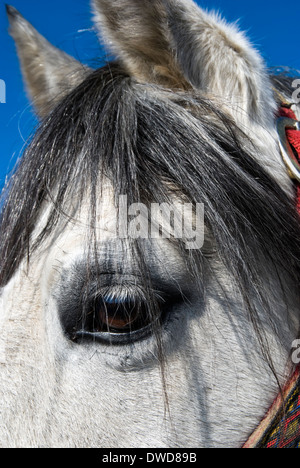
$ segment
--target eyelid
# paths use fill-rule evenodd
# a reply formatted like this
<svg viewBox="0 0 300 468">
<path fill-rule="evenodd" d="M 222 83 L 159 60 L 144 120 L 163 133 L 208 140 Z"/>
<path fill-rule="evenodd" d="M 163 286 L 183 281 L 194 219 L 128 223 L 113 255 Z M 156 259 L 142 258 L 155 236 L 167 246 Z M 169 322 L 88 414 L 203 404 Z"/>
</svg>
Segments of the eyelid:
<svg viewBox="0 0 300 468">
<path fill-rule="evenodd" d="M 121 304 L 126 302 L 139 303 L 143 303 L 147 302 L 147 297 L 142 287 L 136 284 L 135 286 L 125 284 L 119 285 L 113 285 L 108 287 L 102 288 L 92 294 L 92 299 L 97 299 L 101 297 L 107 304 Z M 162 303 L 167 300 L 167 294 L 162 291 L 158 290 L 152 290 L 152 295 L 158 302 Z"/>
<path fill-rule="evenodd" d="M 100 289 L 91 296 L 95 300 L 101 297 L 105 303 L 110 304 L 121 304 L 127 302 L 141 302 L 146 301 L 146 297 L 141 288 L 128 286 L 123 284 L 124 285 L 114 285 Z"/>
<path fill-rule="evenodd" d="M 87 339 L 93 342 L 97 342 L 109 344 L 114 344 L 118 345 L 127 344 L 130 342 L 134 342 L 138 340 L 143 339 L 147 337 L 152 333 L 155 322 L 153 322 L 145 327 L 131 332 L 127 334 L 118 333 L 98 332 L 97 333 L 85 331 L 86 330 L 80 330 L 76 332 L 76 339 L 78 340 L 83 339 Z"/>
<path fill-rule="evenodd" d="M 181 284 L 172 278 L 166 277 L 151 277 L 151 287 L 148 281 L 144 288 L 142 275 L 125 274 L 108 272 L 106 268 L 102 274 L 98 269 L 91 270 L 87 276 L 87 268 L 79 264 L 65 270 L 61 276 L 60 289 L 55 295 L 58 304 L 59 316 L 64 332 L 69 339 L 78 342 L 88 340 L 108 343 L 123 344 L 143 339 L 152 334 L 156 322 L 164 321 L 172 309 L 173 305 L 179 303 L 187 298 L 189 291 L 181 288 Z M 108 306 L 113 307 L 122 306 L 129 307 L 133 306 L 145 308 L 154 306 L 152 315 L 153 321 L 152 325 L 146 325 L 139 330 L 133 330 L 128 334 L 124 332 L 123 334 L 114 333 L 110 335 L 108 331 L 92 333 L 88 328 L 84 329 L 85 320 L 94 320 L 90 313 L 98 300 L 100 304 L 106 301 Z"/>
</svg>

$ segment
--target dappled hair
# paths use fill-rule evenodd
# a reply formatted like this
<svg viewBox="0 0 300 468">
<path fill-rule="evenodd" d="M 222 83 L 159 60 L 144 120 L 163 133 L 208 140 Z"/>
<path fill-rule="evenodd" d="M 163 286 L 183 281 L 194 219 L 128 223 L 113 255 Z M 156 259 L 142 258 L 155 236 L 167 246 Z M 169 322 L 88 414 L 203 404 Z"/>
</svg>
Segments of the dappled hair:
<svg viewBox="0 0 300 468">
<path fill-rule="evenodd" d="M 275 266 L 275 271 L 284 271 L 299 286 L 300 245 L 299 238 L 299 219 L 293 202 L 252 156 L 258 151 L 253 143 L 236 125 L 231 118 L 220 111 L 210 100 L 195 92 L 171 91 L 155 85 L 140 84 L 128 76 L 118 63 L 112 63 L 89 74 L 86 80 L 61 101 L 50 115 L 43 120 L 4 192 L 0 229 L 0 277 L 2 287 L 9 281 L 24 259 L 30 260 L 31 255 L 54 231 L 61 217 L 73 216 L 68 211 L 68 200 L 77 198 L 79 207 L 85 196 L 89 195 L 90 217 L 90 238 L 96 240 L 95 230 L 98 200 L 103 176 L 111 180 L 117 202 L 119 195 L 128 195 L 128 203 L 160 203 L 168 201 L 175 195 L 190 203 L 203 203 L 205 208 L 205 222 L 215 242 L 217 252 L 235 281 L 262 345 L 266 345 L 263 331 L 259 326 L 258 312 L 262 307 L 272 318 L 272 311 L 265 285 L 259 280 L 261 273 L 260 259 L 264 258 Z M 203 263 L 206 255 L 200 250 L 187 251 L 179 239 L 176 244 L 180 254 L 184 257 L 195 280 L 195 288 L 203 288 Z M 149 307 L 155 304 L 141 242 L 131 243 L 143 276 Z M 37 236 L 32 236 L 43 209 L 45 200 L 52 202 L 45 226 Z M 91 243 L 97 251 L 97 241 Z M 266 359 L 269 353 L 264 346 Z"/>
</svg>

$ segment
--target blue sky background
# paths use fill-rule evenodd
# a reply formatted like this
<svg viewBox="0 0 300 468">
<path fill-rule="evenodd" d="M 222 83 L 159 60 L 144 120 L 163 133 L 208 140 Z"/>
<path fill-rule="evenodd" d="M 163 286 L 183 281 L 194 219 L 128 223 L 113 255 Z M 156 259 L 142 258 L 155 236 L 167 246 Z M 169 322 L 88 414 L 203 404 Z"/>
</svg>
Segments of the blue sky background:
<svg viewBox="0 0 300 468">
<path fill-rule="evenodd" d="M 0 0 L 0 78 L 6 82 L 6 104 L 0 104 L 0 188 L 3 184 L 7 173 L 12 169 L 21 153 L 26 141 L 37 124 L 34 114 L 25 93 L 24 88 L 13 41 L 7 32 L 8 24 L 5 8 L 5 3 L 11 4 L 15 7 L 51 42 L 83 62 L 91 66 L 96 66 L 104 55 L 98 43 L 95 33 L 92 29 L 91 12 L 89 0 L 51 0 L 51 2 L 38 0 Z M 205 0 L 197 2 L 203 7 L 220 11 L 225 18 L 231 22 L 238 20 L 241 28 L 246 31 L 252 42 L 262 54 L 268 66 L 287 66 L 300 70 L 299 26 L 300 14 L 300 5 L 298 1 L 292 2 L 284 2 L 280 0 Z"/>
</svg>

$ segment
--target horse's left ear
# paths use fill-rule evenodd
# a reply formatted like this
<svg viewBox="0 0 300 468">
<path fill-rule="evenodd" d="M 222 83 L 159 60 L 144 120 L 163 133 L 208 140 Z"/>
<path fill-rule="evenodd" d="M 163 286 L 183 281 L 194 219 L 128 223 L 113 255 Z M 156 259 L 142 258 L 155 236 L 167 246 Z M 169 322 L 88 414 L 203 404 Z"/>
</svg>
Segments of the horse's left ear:
<svg viewBox="0 0 300 468">
<path fill-rule="evenodd" d="M 15 41 L 21 65 L 23 76 L 33 103 L 39 116 L 43 117 L 50 113 L 55 106 L 63 97 L 67 93 L 73 88 L 83 81 L 86 76 L 89 72 L 89 69 L 62 51 L 53 46 L 42 36 L 33 27 L 16 9 L 10 6 L 6 6 L 10 24 L 10 32 Z"/>
</svg>

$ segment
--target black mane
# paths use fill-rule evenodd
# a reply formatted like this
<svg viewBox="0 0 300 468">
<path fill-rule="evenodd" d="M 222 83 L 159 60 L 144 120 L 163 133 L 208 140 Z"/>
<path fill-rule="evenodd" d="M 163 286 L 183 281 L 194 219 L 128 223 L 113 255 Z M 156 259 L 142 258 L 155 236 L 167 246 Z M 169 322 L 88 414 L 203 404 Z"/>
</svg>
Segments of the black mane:
<svg viewBox="0 0 300 468">
<path fill-rule="evenodd" d="M 90 186 L 91 231 L 93 228 L 102 176 L 111 178 L 117 201 L 119 195 L 127 194 L 129 203 L 141 201 L 148 203 L 169 201 L 171 188 L 191 203 L 203 203 L 205 207 L 205 218 L 215 240 L 220 257 L 236 280 L 246 304 L 255 320 L 257 306 L 267 307 L 264 288 L 259 280 L 260 268 L 258 258 L 267 256 L 277 269 L 291 275 L 295 284 L 299 285 L 300 246 L 299 237 L 299 218 L 293 203 L 273 179 L 244 148 L 240 141 L 247 139 L 228 116 L 224 115 L 207 99 L 200 95 L 168 91 L 156 86 L 138 84 L 129 77 L 118 64 L 110 64 L 94 72 L 78 87 L 69 94 L 41 124 L 4 192 L 0 228 L 0 275 L 2 287 L 10 280 L 24 258 L 30 259 L 31 254 L 54 230 L 61 216 L 67 216 L 68 201 L 73 197 L 83 198 Z M 201 272 L 202 253 L 197 251 L 187 253 L 179 241 L 178 247 L 187 258 L 195 277 L 202 283 Z M 36 240 L 32 238 L 32 233 L 40 217 L 44 201 L 51 199 L 53 204 L 46 226 Z M 255 152 L 255 146 L 250 142 L 248 146 Z M 254 298 L 253 303 L 249 303 L 249 297 Z"/>
</svg>

